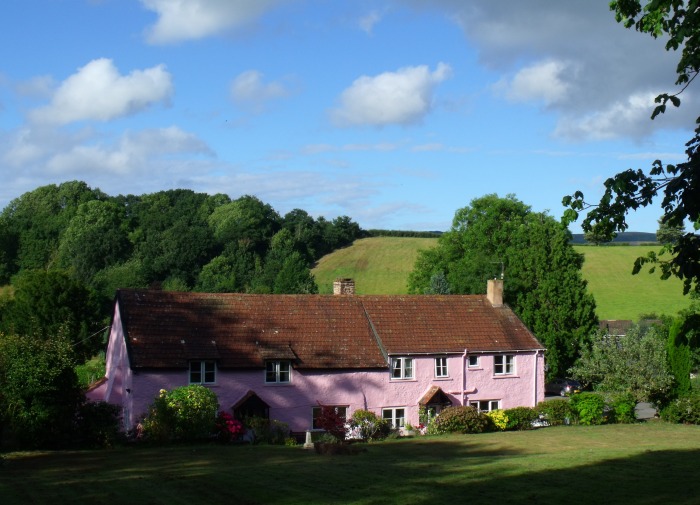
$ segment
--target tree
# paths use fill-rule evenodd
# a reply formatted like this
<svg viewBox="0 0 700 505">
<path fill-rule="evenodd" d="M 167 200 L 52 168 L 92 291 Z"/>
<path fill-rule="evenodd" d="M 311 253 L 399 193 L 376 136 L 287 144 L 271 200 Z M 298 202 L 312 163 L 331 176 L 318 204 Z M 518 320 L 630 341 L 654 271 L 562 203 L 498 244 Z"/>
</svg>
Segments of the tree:
<svg viewBox="0 0 700 505">
<path fill-rule="evenodd" d="M 596 246 L 607 243 L 611 242 L 614 236 L 611 237 L 607 236 L 603 233 L 598 232 L 595 228 L 583 234 L 586 242 L 594 244 Z"/>
<path fill-rule="evenodd" d="M 93 355 L 102 346 L 102 339 L 98 332 L 105 324 L 102 314 L 102 305 L 95 293 L 65 271 L 53 270 L 48 271 L 38 270 L 25 270 L 15 278 L 14 286 L 15 290 L 14 296 L 4 308 L 0 325 L 0 329 L 9 334 L 30 335 L 34 338 L 48 338 L 61 332 L 71 341 L 78 356 L 84 359 Z"/>
<path fill-rule="evenodd" d="M 571 368 L 571 375 L 582 382 L 593 385 L 596 390 L 603 392 L 632 394 L 637 401 L 649 401 L 663 405 L 669 398 L 673 382 L 673 376 L 668 367 L 665 339 L 658 327 L 652 326 L 646 327 L 634 326 L 623 336 L 616 336 L 600 333 L 595 338 L 590 349 L 585 349 L 576 365 Z"/>
<path fill-rule="evenodd" d="M 580 212 L 588 211 L 581 225 L 584 231 L 589 231 L 595 227 L 609 237 L 616 231 L 625 231 L 628 227 L 626 220 L 627 213 L 649 205 L 662 194 L 661 205 L 664 213 L 660 222 L 671 227 L 682 227 L 685 220 L 698 225 L 700 218 L 700 126 L 698 126 L 692 139 L 686 143 L 687 161 L 677 165 L 665 165 L 659 160 L 654 161 L 648 175 L 641 170 L 628 169 L 605 181 L 605 191 L 599 203 L 594 205 L 586 201 L 581 190 L 563 198 L 563 204 L 568 208 L 563 216 L 566 224 L 576 220 Z M 676 108 L 681 102 L 679 96 L 696 77 L 700 68 L 700 12 L 695 4 L 676 0 L 657 0 L 645 2 L 638 0 L 613 0 L 610 5 L 616 16 L 617 21 L 655 38 L 665 37 L 667 50 L 681 50 L 678 64 L 676 85 L 683 87 L 675 94 L 663 93 L 656 97 L 656 106 L 650 118 L 665 112 L 669 102 Z M 665 245 L 664 251 L 668 256 L 651 253 L 634 261 L 633 273 L 638 273 L 645 264 L 660 267 L 662 279 L 674 276 L 682 280 L 686 294 L 692 290 L 700 294 L 700 235 L 687 231 L 674 243 Z M 700 125 L 700 117 L 695 123 Z"/>
<path fill-rule="evenodd" d="M 23 268 L 45 268 L 51 265 L 57 252 L 61 234 L 75 214 L 80 204 L 97 199 L 102 200 L 108 198 L 101 191 L 92 189 L 83 182 L 72 181 L 56 185 L 42 186 L 15 199 L 2 211 L 3 228 L 0 232 L 9 234 L 10 244 L 3 247 L 5 254 L 14 252 L 16 256 L 9 255 L 4 260 L 12 275 Z"/>
<path fill-rule="evenodd" d="M 430 283 L 429 287 L 424 290 L 424 294 L 439 294 L 446 295 L 451 294 L 451 290 L 448 282 L 444 272 L 441 271 L 436 273 L 431 276 Z"/>
<path fill-rule="evenodd" d="M 79 206 L 75 215 L 70 221 L 67 227 L 63 232 L 58 250 L 58 263 L 61 268 L 72 268 L 76 276 L 84 283 L 90 284 L 94 275 L 100 270 L 126 260 L 131 252 L 131 244 L 128 237 L 128 231 L 124 225 L 124 211 L 118 204 L 108 201 L 93 200 Z"/>
<path fill-rule="evenodd" d="M 45 338 L 0 334 L 0 420 L 4 421 L 22 446 L 31 448 L 42 447 L 58 447 L 67 445 L 72 433 L 74 417 L 82 400 L 82 395 L 75 370 L 76 362 L 71 340 L 60 333 Z"/>
<path fill-rule="evenodd" d="M 494 194 L 473 200 L 470 205 L 456 211 L 451 230 L 439 237 L 437 247 L 420 252 L 413 270 L 409 277 L 409 292 L 424 293 L 441 274 L 447 278 L 451 294 L 485 294 L 487 279 L 505 274 L 505 300 L 547 349 L 548 376 L 552 377 L 563 374 L 574 362 L 597 323 L 594 300 L 587 291 L 586 284 L 581 275 L 583 256 L 575 252 L 570 244 L 571 235 L 565 227 L 546 214 L 533 213 L 529 207 L 511 195 L 501 198 Z"/>
<path fill-rule="evenodd" d="M 683 236 L 685 229 L 684 225 L 678 225 L 672 226 L 660 219 L 659 222 L 659 227 L 656 232 L 656 238 L 659 243 L 666 245 L 673 245 L 677 243 L 679 239 Z"/>
</svg>

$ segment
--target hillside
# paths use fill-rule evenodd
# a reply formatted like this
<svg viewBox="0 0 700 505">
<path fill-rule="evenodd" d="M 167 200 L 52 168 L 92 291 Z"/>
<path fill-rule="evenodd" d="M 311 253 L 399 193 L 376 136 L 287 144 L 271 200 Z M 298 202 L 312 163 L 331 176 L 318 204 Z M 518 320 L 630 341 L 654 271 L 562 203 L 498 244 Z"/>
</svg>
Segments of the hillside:
<svg viewBox="0 0 700 505">
<path fill-rule="evenodd" d="M 583 274 L 598 305 L 598 316 L 602 319 L 628 319 L 637 320 L 640 314 L 673 314 L 689 305 L 689 299 L 683 296 L 681 282 L 675 278 L 663 281 L 655 274 L 641 273 L 635 276 L 631 274 L 634 259 L 652 249 L 659 249 L 652 246 L 617 246 L 613 247 L 575 246 L 576 251 L 583 253 L 586 259 L 583 270 Z M 437 239 L 418 238 L 378 237 L 358 240 L 351 246 L 341 249 L 321 258 L 313 272 L 321 293 L 332 293 L 332 281 L 338 277 L 349 277 L 355 279 L 357 294 L 407 294 L 406 282 L 419 250 L 432 247 L 437 243 Z"/>
</svg>

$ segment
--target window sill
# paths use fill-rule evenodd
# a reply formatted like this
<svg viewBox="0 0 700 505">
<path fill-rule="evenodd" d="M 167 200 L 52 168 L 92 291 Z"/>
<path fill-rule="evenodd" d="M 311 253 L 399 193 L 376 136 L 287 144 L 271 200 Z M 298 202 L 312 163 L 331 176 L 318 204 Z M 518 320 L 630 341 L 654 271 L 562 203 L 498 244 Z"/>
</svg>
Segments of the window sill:
<svg viewBox="0 0 700 505">
<path fill-rule="evenodd" d="M 451 381 L 452 379 L 452 377 L 448 376 L 446 377 L 434 377 L 433 381 Z"/>
<path fill-rule="evenodd" d="M 291 386 L 294 385 L 290 382 L 282 383 L 270 383 L 266 382 L 265 381 L 264 386 L 277 387 Z"/>
<path fill-rule="evenodd" d="M 515 374 L 498 374 L 500 375 L 494 374 L 492 377 L 495 379 L 504 379 L 519 378 L 521 377 Z"/>
<path fill-rule="evenodd" d="M 399 378 L 390 378 L 390 382 L 393 383 L 412 382 L 417 382 L 417 379 L 413 378 L 397 379 Z"/>
</svg>

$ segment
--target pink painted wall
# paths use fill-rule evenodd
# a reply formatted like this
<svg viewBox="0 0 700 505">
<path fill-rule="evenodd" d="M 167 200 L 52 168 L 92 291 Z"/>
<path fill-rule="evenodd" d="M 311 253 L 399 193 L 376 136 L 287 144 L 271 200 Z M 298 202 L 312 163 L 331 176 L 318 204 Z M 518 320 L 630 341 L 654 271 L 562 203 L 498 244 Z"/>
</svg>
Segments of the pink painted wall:
<svg viewBox="0 0 700 505">
<path fill-rule="evenodd" d="M 348 415 L 358 409 L 369 409 L 381 416 L 383 408 L 398 407 L 406 409 L 406 421 L 418 425 L 418 402 L 431 386 L 439 386 L 452 400 L 454 405 L 480 400 L 500 400 L 500 407 L 504 409 L 519 406 L 533 406 L 544 398 L 544 362 L 541 352 L 517 353 L 515 360 L 515 373 L 510 376 L 496 377 L 493 373 L 493 355 L 480 356 L 479 367 L 464 369 L 465 356 L 461 354 L 448 356 L 448 378 L 434 378 L 434 356 L 414 356 L 414 380 L 390 380 L 390 369 L 374 370 L 329 371 L 293 370 L 291 384 L 273 385 L 264 384 L 264 371 L 217 371 L 217 384 L 209 386 L 217 395 L 222 410 L 229 410 L 251 389 L 270 406 L 270 417 L 287 423 L 293 431 L 304 431 L 311 428 L 312 407 L 322 404 L 349 406 Z M 139 421 L 161 389 L 169 390 L 188 384 L 188 370 L 161 370 L 131 371 L 117 311 L 110 338 L 109 353 L 107 357 L 107 382 L 91 393 L 91 398 L 121 405 L 124 413 L 125 428 L 131 427 Z"/>
</svg>

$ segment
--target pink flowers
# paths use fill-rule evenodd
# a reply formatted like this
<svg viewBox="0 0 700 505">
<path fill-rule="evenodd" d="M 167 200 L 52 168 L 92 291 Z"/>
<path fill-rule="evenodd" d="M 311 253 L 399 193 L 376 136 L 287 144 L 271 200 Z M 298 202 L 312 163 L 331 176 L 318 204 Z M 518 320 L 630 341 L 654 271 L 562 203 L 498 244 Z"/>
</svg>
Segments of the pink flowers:
<svg viewBox="0 0 700 505">
<path fill-rule="evenodd" d="M 232 441 L 238 438 L 244 431 L 244 427 L 242 423 L 234 418 L 232 415 L 224 411 L 220 411 L 217 416 L 216 420 L 215 429 L 216 436 L 219 441 L 223 443 Z"/>
</svg>

